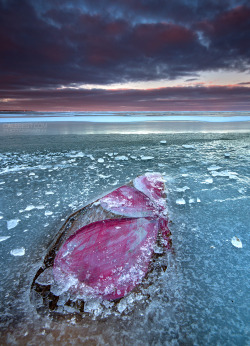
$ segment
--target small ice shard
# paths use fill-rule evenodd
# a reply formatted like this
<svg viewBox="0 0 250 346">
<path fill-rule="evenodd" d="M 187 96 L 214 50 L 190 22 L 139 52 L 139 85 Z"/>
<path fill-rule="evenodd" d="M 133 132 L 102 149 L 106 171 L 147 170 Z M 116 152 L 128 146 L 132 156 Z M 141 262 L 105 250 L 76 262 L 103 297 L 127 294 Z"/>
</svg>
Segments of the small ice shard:
<svg viewBox="0 0 250 346">
<path fill-rule="evenodd" d="M 23 247 L 15 249 L 14 249 L 10 251 L 10 254 L 14 256 L 21 256 L 25 255 L 25 248 Z"/>
<path fill-rule="evenodd" d="M 144 161 L 155 159 L 154 158 L 153 156 L 147 156 L 141 155 L 141 160 L 145 160 Z"/>
<path fill-rule="evenodd" d="M 189 149 L 195 149 L 195 146 L 186 144 L 185 146 L 185 144 L 181 146 L 184 148 Z"/>
<path fill-rule="evenodd" d="M 197 196 L 196 202 L 197 200 L 197 203 L 200 203 L 201 201 Z"/>
<path fill-rule="evenodd" d="M 120 161 L 128 160 L 128 157 L 123 155 L 119 156 L 117 156 L 116 155 L 115 160 Z"/>
<path fill-rule="evenodd" d="M 166 140 L 163 140 L 159 142 L 162 144 L 166 144 Z"/>
<path fill-rule="evenodd" d="M 211 166 L 206 169 L 209 171 L 215 171 L 221 169 L 222 167 L 214 165 Z"/>
<path fill-rule="evenodd" d="M 37 277 L 36 282 L 37 283 L 41 285 L 50 285 L 54 283 L 53 272 L 53 267 L 50 267 L 46 269 Z"/>
<path fill-rule="evenodd" d="M 206 179 L 205 180 L 203 183 L 204 184 L 209 184 L 213 183 L 213 178 L 211 177 Z"/>
<path fill-rule="evenodd" d="M 9 230 L 16 227 L 20 221 L 19 219 L 14 219 L 7 221 L 7 226 L 8 230 Z"/>
<path fill-rule="evenodd" d="M 98 160 L 98 163 L 104 163 L 104 159 L 102 158 L 98 158 L 97 162 Z"/>
<path fill-rule="evenodd" d="M 242 248 L 242 243 L 240 239 L 238 237 L 234 236 L 231 240 L 232 245 L 238 248 Z"/>
<path fill-rule="evenodd" d="M 0 242 L 4 241 L 10 238 L 10 236 L 0 236 Z"/>
<path fill-rule="evenodd" d="M 32 205 L 28 205 L 25 209 L 24 211 L 30 211 L 36 208 L 35 207 L 35 206 Z"/>
<path fill-rule="evenodd" d="M 226 158 L 230 158 L 230 153 L 225 153 L 224 156 Z"/>
<path fill-rule="evenodd" d="M 176 200 L 176 204 L 181 205 L 187 204 L 186 203 L 184 198 L 180 198 Z"/>
<path fill-rule="evenodd" d="M 53 195 L 55 193 L 52 191 L 47 191 L 46 190 L 45 195 Z"/>
<path fill-rule="evenodd" d="M 45 216 L 49 216 L 53 214 L 53 212 L 49 211 L 45 211 Z"/>
<path fill-rule="evenodd" d="M 184 188 L 177 188 L 176 191 L 179 192 L 186 192 L 184 191 L 191 189 L 187 186 L 182 187 Z"/>
</svg>

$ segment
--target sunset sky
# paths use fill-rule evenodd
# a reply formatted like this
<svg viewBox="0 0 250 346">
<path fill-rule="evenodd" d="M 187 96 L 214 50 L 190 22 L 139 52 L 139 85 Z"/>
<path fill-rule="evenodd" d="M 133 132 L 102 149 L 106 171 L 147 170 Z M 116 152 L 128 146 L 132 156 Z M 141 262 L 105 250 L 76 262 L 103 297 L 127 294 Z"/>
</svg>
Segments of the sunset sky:
<svg viewBox="0 0 250 346">
<path fill-rule="evenodd" d="M 249 0 L 122 0 L 20 0 L 0 0 L 0 110 L 17 109 L 25 109 L 47 111 L 133 111 L 206 110 L 250 110 L 250 5 Z"/>
</svg>

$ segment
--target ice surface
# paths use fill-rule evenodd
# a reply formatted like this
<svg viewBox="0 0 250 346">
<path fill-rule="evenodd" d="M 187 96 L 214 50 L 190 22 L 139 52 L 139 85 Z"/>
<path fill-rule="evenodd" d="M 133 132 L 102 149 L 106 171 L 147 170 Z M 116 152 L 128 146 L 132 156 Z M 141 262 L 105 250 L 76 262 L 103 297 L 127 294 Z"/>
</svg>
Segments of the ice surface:
<svg viewBox="0 0 250 346">
<path fill-rule="evenodd" d="M 1 299 L 1 330 L 0 343 L 4 345 L 73 344 L 178 345 L 246 345 L 250 343 L 248 332 L 249 320 L 246 305 L 250 289 L 249 276 L 250 254 L 247 247 L 250 242 L 249 187 L 249 153 L 250 143 L 248 133 L 222 133 L 170 134 L 93 135 L 23 136 L 6 136 L 0 147 L 0 167 L 2 186 L 0 202 L 1 217 L 1 237 L 12 236 L 0 243 Z M 55 321 L 51 320 L 48 315 L 39 315 L 30 302 L 30 285 L 45 253 L 65 219 L 74 210 L 128 182 L 146 171 L 159 171 L 167 176 L 167 198 L 171 221 L 170 228 L 172 234 L 173 252 L 161 258 L 167 266 L 165 272 L 157 269 L 152 272 L 150 281 L 146 281 L 140 292 L 130 292 L 131 300 L 117 302 L 100 303 L 93 309 L 85 307 L 91 311 L 82 320 L 67 318 Z M 210 171 L 235 172 L 236 179 L 230 179 L 228 175 L 213 177 Z M 115 161 L 115 155 L 108 156 L 115 151 L 124 156 L 132 155 L 128 160 Z M 25 247 L 25 256 L 12 256 L 9 251 Z M 21 220 L 15 228 L 8 230 L 7 220 Z M 242 248 L 235 248 L 230 241 L 236 236 L 242 243 Z M 154 157 L 154 160 L 144 161 L 139 158 L 141 154 Z M 35 209 L 19 214 L 19 210 L 24 210 L 29 206 L 35 206 Z M 195 146 L 196 150 L 191 150 L 181 147 L 186 144 Z M 180 197 L 186 201 L 185 205 L 175 204 Z M 97 158 L 105 158 L 105 164 L 98 164 Z M 84 157 L 69 157 L 81 152 Z M 202 184 L 209 178 L 213 179 L 213 183 Z M 77 165 L 66 161 L 75 158 Z M 54 191 L 53 195 L 46 195 L 44 191 Z M 166 145 L 160 145 L 160 140 L 166 140 Z M 225 158 L 224 153 L 231 153 L 230 158 Z M 31 171 L 40 177 L 29 176 Z M 53 283 L 54 292 L 60 291 Z M 45 211 L 54 212 L 46 217 Z M 180 191 L 185 186 L 191 188 Z M 65 294 L 64 303 L 69 298 Z M 29 219 L 23 217 L 30 213 Z"/>
</svg>

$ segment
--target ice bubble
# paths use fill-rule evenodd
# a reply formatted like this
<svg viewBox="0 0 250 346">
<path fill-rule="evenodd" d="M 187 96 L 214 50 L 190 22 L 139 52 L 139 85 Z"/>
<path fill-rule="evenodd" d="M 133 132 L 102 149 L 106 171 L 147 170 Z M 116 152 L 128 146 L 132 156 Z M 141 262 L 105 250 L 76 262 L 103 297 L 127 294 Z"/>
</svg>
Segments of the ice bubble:
<svg viewBox="0 0 250 346">
<path fill-rule="evenodd" d="M 115 160 L 119 161 L 128 160 L 128 157 L 123 155 L 124 156 L 117 156 L 116 155 Z"/>
<path fill-rule="evenodd" d="M 166 140 L 163 140 L 159 142 L 162 144 L 166 144 Z"/>
<path fill-rule="evenodd" d="M 104 161 L 104 159 L 102 158 L 98 158 L 98 160 L 96 160 L 100 163 L 103 163 Z"/>
<path fill-rule="evenodd" d="M 8 230 L 9 230 L 16 227 L 17 225 L 20 221 L 19 219 L 13 219 L 8 221 L 7 222 L 7 226 Z"/>
<path fill-rule="evenodd" d="M 242 248 L 242 243 L 240 239 L 238 237 L 234 236 L 231 240 L 232 245 L 238 248 Z"/>
<path fill-rule="evenodd" d="M 144 161 L 155 159 L 154 158 L 153 156 L 147 156 L 141 155 L 141 160 L 145 160 Z"/>
<path fill-rule="evenodd" d="M 183 199 L 185 198 L 180 198 L 176 200 L 176 204 L 181 205 L 182 205 L 186 204 L 185 200 Z"/>
<path fill-rule="evenodd" d="M 10 236 L 0 236 L 0 242 L 4 241 L 10 238 Z"/>
<path fill-rule="evenodd" d="M 23 247 L 15 249 L 14 249 L 10 251 L 10 254 L 14 256 L 21 256 L 25 255 L 25 248 Z"/>
</svg>

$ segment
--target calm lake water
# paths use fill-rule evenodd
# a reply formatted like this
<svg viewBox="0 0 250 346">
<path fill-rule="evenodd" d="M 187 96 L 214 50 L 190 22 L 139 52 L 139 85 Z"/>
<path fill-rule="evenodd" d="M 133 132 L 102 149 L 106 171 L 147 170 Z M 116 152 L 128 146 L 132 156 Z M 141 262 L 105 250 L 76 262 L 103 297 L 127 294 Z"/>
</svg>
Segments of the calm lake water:
<svg viewBox="0 0 250 346">
<path fill-rule="evenodd" d="M 224 123 L 217 126 L 213 123 L 175 122 L 154 122 L 126 124 L 47 123 L 41 122 L 40 130 L 32 123 L 27 128 L 21 123 L 12 127 L 1 124 L 0 167 L 0 197 L 1 311 L 1 344 L 58 345 L 70 344 L 103 345 L 163 345 L 194 345 L 249 345 L 249 262 L 250 186 L 249 157 L 250 139 L 248 122 Z M 68 215 L 91 201 L 142 174 L 153 171 L 162 173 L 165 177 L 168 194 L 167 199 L 170 213 L 173 251 L 166 255 L 168 266 L 166 271 L 156 275 L 143 296 L 130 295 L 122 300 L 122 304 L 116 313 L 95 309 L 79 323 L 74 317 L 55 322 L 47 316 L 39 316 L 30 302 L 30 285 L 48 247 L 63 222 Z M 235 247 L 231 242 L 235 235 L 242 241 L 242 248 Z M 105 162 L 97 162 L 100 157 Z"/>
</svg>

